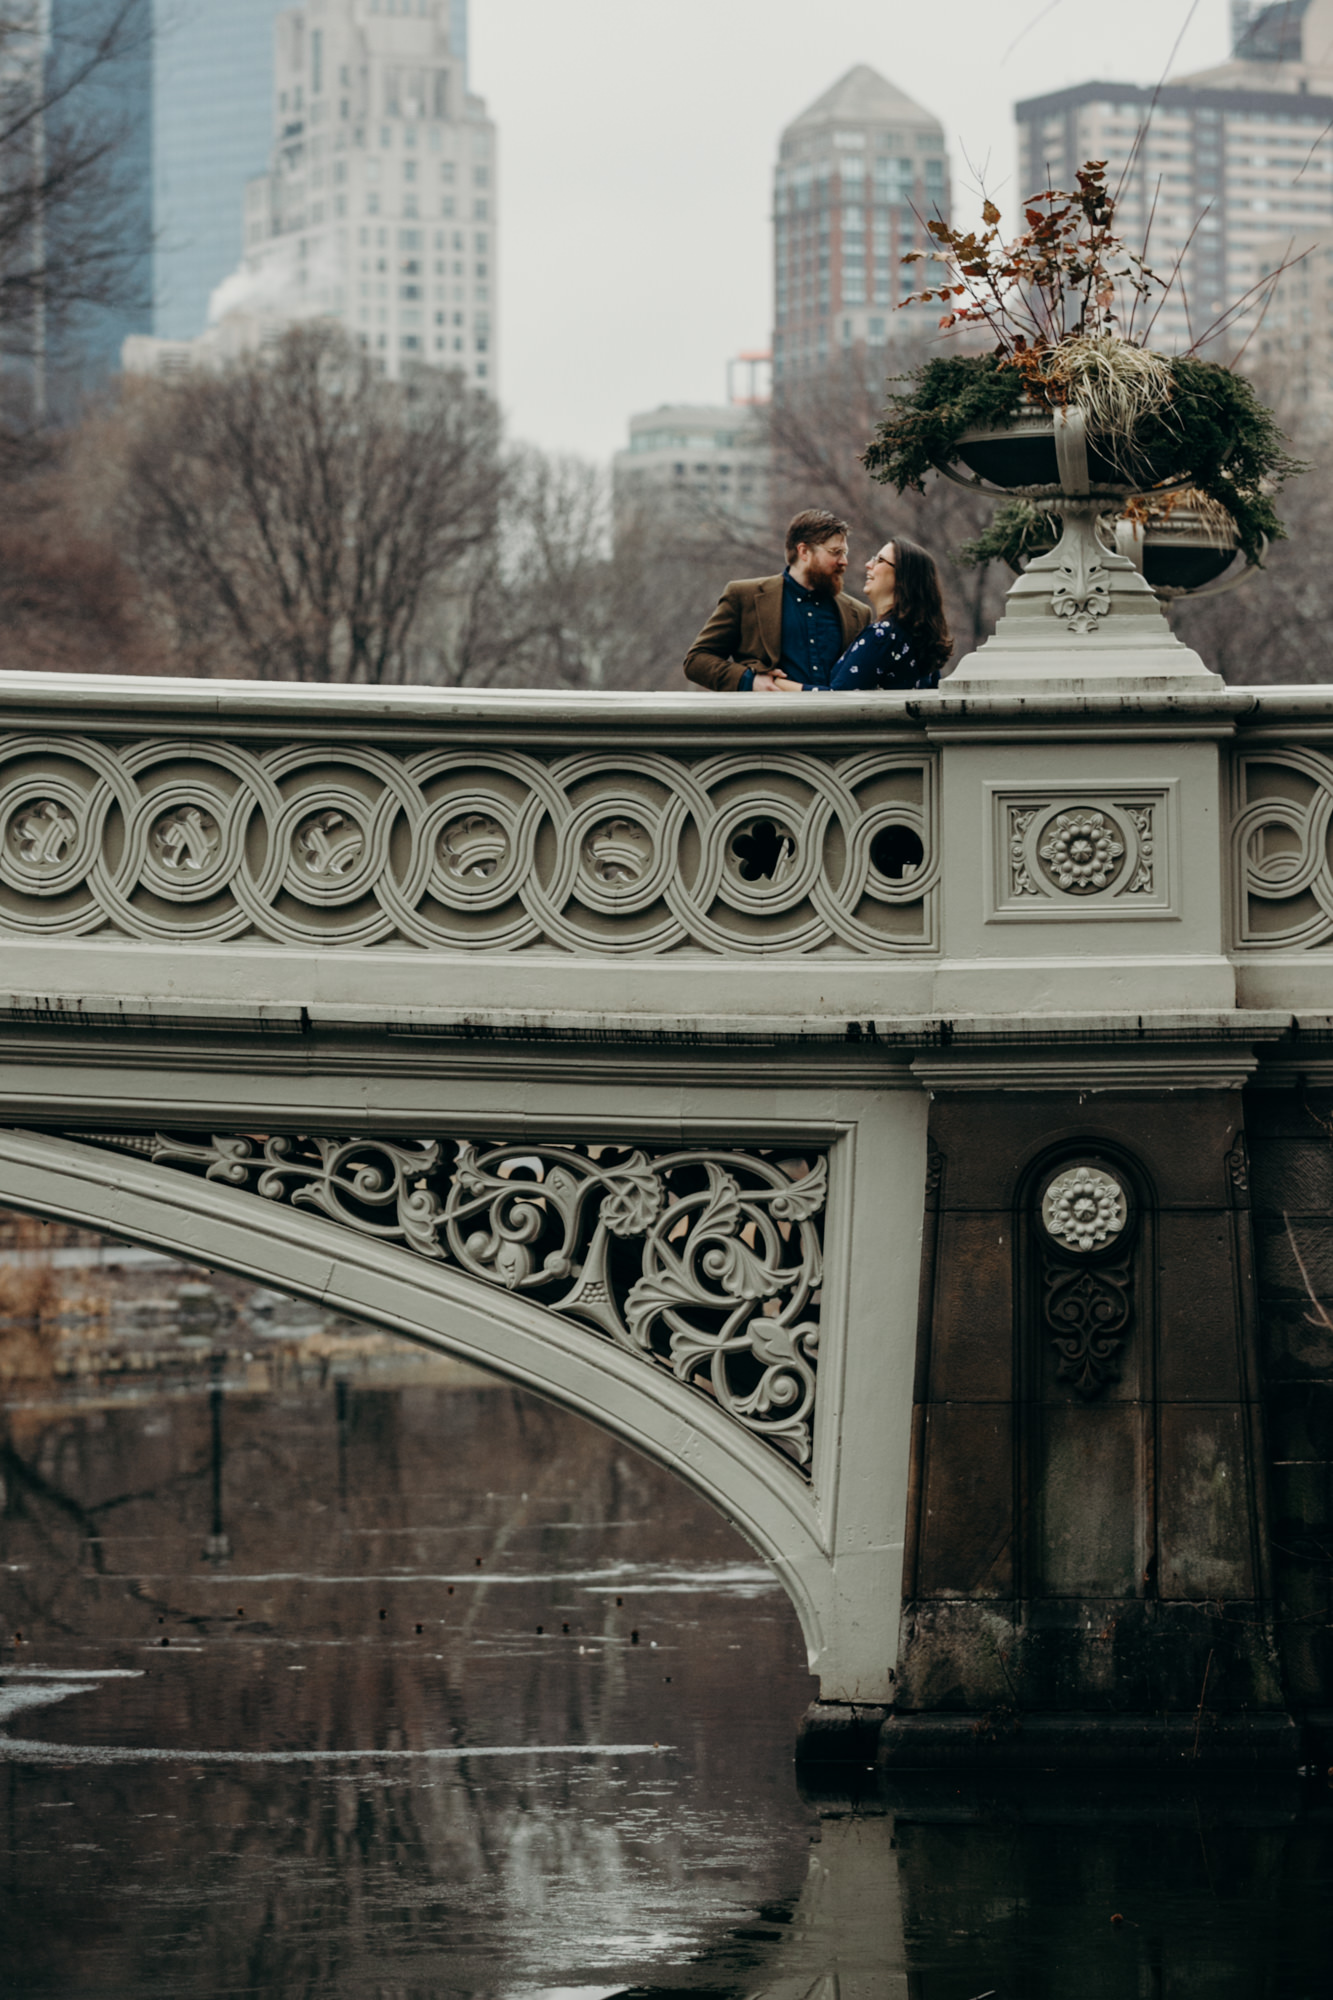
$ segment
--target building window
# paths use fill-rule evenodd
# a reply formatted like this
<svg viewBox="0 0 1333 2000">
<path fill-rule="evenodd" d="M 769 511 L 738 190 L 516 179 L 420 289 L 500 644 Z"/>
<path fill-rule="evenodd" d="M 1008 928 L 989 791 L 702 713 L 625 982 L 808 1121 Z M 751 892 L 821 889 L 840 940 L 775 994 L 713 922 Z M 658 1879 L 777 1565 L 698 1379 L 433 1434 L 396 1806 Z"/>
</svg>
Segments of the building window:
<svg viewBox="0 0 1333 2000">
<path fill-rule="evenodd" d="M 483 165 L 474 166 L 474 186 L 481 188 L 489 187 L 489 168 Z"/>
<path fill-rule="evenodd" d="M 488 202 L 483 199 L 477 199 L 474 203 L 474 219 L 480 221 L 488 220 L 489 213 Z"/>
</svg>

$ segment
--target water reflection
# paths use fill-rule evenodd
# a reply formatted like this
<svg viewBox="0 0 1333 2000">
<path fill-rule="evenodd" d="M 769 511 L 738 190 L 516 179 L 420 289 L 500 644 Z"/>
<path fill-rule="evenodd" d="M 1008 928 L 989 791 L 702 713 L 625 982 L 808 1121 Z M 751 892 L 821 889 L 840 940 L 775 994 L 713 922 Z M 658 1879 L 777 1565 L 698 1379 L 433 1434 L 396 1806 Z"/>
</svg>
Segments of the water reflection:
<svg viewBox="0 0 1333 2000">
<path fill-rule="evenodd" d="M 0 1577 L 0 1905 L 7 1993 L 25 1995 L 508 1995 L 690 1992 L 813 2000 L 975 2000 L 975 1996 L 1251 1996 L 1306 2000 L 1325 1993 L 1332 1844 L 1322 1798 L 1016 1791 L 985 1798 L 954 1783 L 802 1796 L 790 1765 L 795 1722 L 811 1691 L 788 1602 L 736 1535 L 668 1475 L 541 1403 L 403 1350 L 402 1367 L 345 1375 L 270 1368 L 262 1388 L 242 1355 L 218 1345 L 191 1375 L 11 1383 L 0 1441 L 4 1493 Z"/>
</svg>

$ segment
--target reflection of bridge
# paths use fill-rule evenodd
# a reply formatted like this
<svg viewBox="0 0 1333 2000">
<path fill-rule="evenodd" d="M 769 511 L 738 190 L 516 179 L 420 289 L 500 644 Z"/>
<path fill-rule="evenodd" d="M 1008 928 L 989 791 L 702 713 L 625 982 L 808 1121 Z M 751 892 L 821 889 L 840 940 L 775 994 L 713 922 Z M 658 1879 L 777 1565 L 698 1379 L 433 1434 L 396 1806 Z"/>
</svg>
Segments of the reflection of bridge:
<svg viewBox="0 0 1333 2000">
<path fill-rule="evenodd" d="M 1300 1511 L 1267 1461 L 1316 1459 L 1289 1390 L 1333 1375 L 1319 1332 L 1258 1340 L 1244 1126 L 1308 1192 L 1269 1205 L 1327 1211 L 1316 1127 L 1290 1125 L 1291 1083 L 1323 1084 L 1333 1015 L 1333 715 L 1320 692 L 1225 690 L 1205 679 L 1097 693 L 978 686 L 941 696 L 775 702 L 324 689 L 6 675 L 0 781 L 0 921 L 6 953 L 0 1200 L 251 1274 L 483 1363 L 607 1425 L 702 1489 L 774 1563 L 800 1614 L 830 1725 L 898 1700 L 888 1737 L 946 1755 L 953 1725 L 992 1710 L 1162 1714 L 1193 1731 L 1206 1670 L 1208 1743 L 1289 1743 L 1291 1706 L 1316 1705 L 1320 1618 L 1272 1556 L 1267 1513 Z"/>
</svg>

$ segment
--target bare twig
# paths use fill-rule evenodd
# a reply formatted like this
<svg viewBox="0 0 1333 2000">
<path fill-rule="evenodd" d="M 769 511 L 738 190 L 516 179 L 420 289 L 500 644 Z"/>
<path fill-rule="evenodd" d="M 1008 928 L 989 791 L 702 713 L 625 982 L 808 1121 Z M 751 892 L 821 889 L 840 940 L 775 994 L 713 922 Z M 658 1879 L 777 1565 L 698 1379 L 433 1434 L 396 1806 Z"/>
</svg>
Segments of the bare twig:
<svg viewBox="0 0 1333 2000">
<path fill-rule="evenodd" d="M 1128 157 L 1115 191 L 1116 200 L 1144 139 L 1153 114 L 1157 107 L 1161 91 L 1164 86 L 1181 44 L 1197 12 L 1198 0 L 1194 0 L 1175 41 L 1156 85 L 1145 116 L 1140 124 Z"/>
<path fill-rule="evenodd" d="M 1333 1333 L 1333 1318 L 1316 1294 L 1310 1276 L 1296 1240 L 1289 1214 L 1283 1210 L 1283 1219 L 1288 1241 L 1299 1270 L 1308 1298 L 1315 1312 L 1305 1314 L 1306 1322 Z"/>
</svg>

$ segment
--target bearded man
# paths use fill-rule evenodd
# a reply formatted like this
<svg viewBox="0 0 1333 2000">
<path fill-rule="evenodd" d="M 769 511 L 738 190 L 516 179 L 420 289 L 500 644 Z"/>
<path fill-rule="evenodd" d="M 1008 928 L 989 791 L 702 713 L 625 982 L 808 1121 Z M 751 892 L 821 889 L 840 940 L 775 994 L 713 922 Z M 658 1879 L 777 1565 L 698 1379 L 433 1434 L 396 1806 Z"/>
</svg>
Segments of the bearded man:
<svg viewBox="0 0 1333 2000">
<path fill-rule="evenodd" d="M 717 608 L 687 654 L 683 671 L 695 683 L 714 692 L 784 693 L 830 687 L 831 669 L 872 618 L 870 607 L 840 590 L 848 562 L 847 524 L 825 509 L 808 509 L 793 517 L 786 534 L 787 566 L 781 575 L 728 583 Z"/>
</svg>

